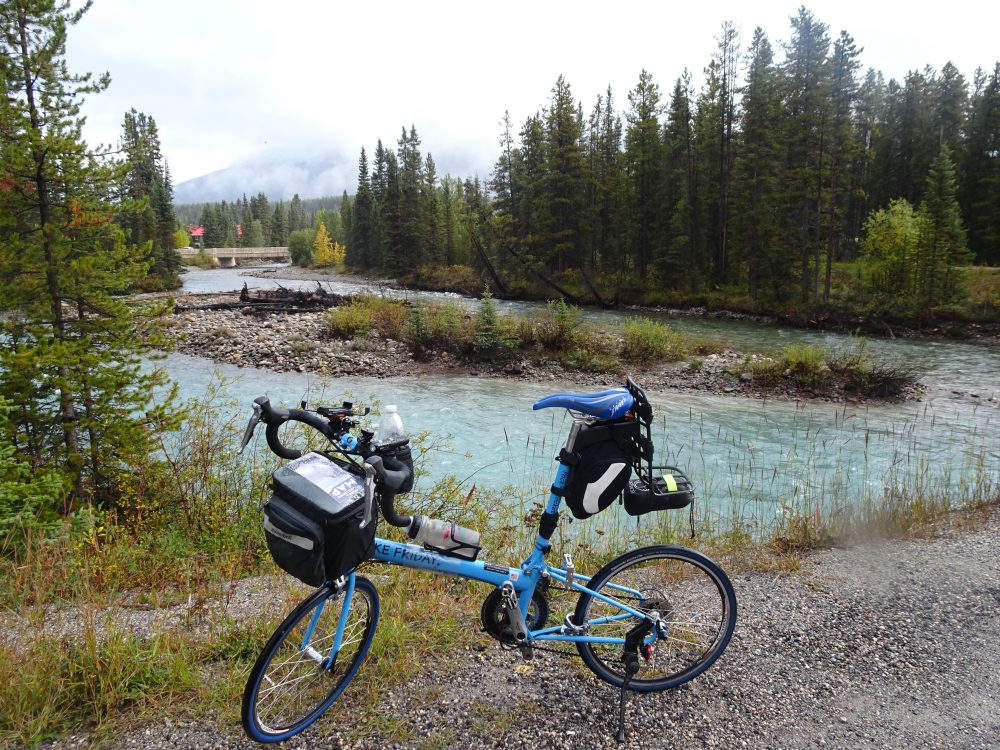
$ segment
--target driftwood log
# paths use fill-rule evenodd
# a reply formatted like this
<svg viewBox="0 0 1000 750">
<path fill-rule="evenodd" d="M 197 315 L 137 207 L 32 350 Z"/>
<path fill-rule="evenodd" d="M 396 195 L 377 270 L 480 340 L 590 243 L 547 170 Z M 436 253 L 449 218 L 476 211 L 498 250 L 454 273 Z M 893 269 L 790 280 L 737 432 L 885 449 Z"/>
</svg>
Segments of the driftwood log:
<svg viewBox="0 0 1000 750">
<path fill-rule="evenodd" d="M 238 301 L 232 301 L 190 305 L 175 304 L 174 313 L 181 313 L 193 310 L 242 310 L 250 314 L 261 315 L 271 313 L 299 313 L 315 311 L 350 303 L 352 297 L 328 292 L 318 284 L 315 291 L 294 290 L 279 286 L 274 289 L 266 289 L 250 291 L 245 282 Z"/>
</svg>

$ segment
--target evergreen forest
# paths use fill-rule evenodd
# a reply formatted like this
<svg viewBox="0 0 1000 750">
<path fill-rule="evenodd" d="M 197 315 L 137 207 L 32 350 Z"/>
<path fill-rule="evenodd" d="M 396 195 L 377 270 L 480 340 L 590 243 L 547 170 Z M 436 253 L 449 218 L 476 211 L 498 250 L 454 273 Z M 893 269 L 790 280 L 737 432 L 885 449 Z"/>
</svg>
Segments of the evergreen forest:
<svg viewBox="0 0 1000 750">
<path fill-rule="evenodd" d="M 344 196 L 334 236 L 346 244 L 348 267 L 442 281 L 441 270 L 458 265 L 473 266 L 499 294 L 523 294 L 532 289 L 599 302 L 658 302 L 719 296 L 733 304 L 814 306 L 845 298 L 857 305 L 909 314 L 955 303 L 963 294 L 958 268 L 967 263 L 1000 263 L 1000 63 L 967 79 L 953 64 L 910 71 L 902 82 L 862 68 L 862 50 L 846 31 L 835 34 L 803 6 L 791 20 L 788 41 L 775 45 L 759 27 L 744 41 L 732 23 L 723 23 L 698 91 L 686 69 L 666 91 L 644 70 L 622 103 L 609 87 L 587 109 L 560 75 L 545 105 L 518 124 L 505 112 L 498 132 L 499 152 L 488 180 L 438 178 L 432 155 L 422 155 L 416 128 L 403 129 L 393 149 L 378 141 L 373 152 L 361 151 L 355 196 Z"/>
</svg>

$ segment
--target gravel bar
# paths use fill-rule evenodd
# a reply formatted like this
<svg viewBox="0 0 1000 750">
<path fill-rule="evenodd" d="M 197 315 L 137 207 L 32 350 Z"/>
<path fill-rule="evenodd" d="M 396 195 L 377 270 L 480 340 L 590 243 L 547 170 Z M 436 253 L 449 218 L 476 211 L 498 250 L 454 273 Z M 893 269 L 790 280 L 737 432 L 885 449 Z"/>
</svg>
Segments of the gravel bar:
<svg viewBox="0 0 1000 750">
<path fill-rule="evenodd" d="M 733 577 L 739 601 L 738 627 L 730 647 L 713 668 L 690 684 L 666 693 L 628 696 L 628 741 L 616 744 L 617 691 L 596 679 L 577 661 L 543 653 L 527 663 L 514 652 L 473 644 L 427 666 L 422 677 L 400 685 L 382 704 L 385 716 L 399 719 L 364 737 L 328 715 L 282 748 L 463 748 L 782 748 L 998 748 L 1000 738 L 1000 516 L 970 529 L 939 531 L 935 537 L 828 550 L 811 555 L 800 572 L 789 574 L 744 573 Z M 250 748 L 239 727 L 225 720 L 165 720 L 110 740 L 111 750 L 177 748 Z M 90 738 L 76 735 L 46 746 L 58 750 L 89 745 Z"/>
</svg>

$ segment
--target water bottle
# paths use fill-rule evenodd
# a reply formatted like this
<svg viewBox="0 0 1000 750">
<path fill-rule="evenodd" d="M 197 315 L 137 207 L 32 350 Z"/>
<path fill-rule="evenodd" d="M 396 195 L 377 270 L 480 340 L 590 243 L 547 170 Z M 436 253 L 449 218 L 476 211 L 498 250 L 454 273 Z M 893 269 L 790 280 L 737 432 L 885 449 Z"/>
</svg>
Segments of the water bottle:
<svg viewBox="0 0 1000 750">
<path fill-rule="evenodd" d="M 408 536 L 422 544 L 427 548 L 447 555 L 460 557 L 474 561 L 481 549 L 479 532 L 459 526 L 451 522 L 433 519 L 420 515 L 413 517 L 410 525 L 407 530 Z"/>
<path fill-rule="evenodd" d="M 397 410 L 397 406 L 389 404 L 385 406 L 382 412 L 376 436 L 376 443 L 385 443 L 405 438 L 405 434 L 403 424 Z"/>
</svg>

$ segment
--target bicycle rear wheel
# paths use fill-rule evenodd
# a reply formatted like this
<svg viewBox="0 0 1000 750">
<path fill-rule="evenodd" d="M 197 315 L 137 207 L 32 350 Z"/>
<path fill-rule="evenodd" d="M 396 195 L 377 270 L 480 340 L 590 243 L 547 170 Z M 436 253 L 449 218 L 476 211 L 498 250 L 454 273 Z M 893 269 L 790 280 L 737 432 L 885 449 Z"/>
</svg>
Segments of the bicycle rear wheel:
<svg viewBox="0 0 1000 750">
<path fill-rule="evenodd" d="M 378 622 L 379 604 L 376 588 L 367 578 L 352 575 L 354 586 L 344 624 L 340 650 L 334 656 L 331 652 L 350 588 L 350 579 L 342 591 L 328 584 L 320 588 L 291 612 L 272 635 L 257 660 L 244 691 L 241 716 L 244 729 L 251 739 L 267 743 L 282 741 L 302 731 L 318 719 L 340 695 L 354 676 L 368 652 Z"/>
<path fill-rule="evenodd" d="M 629 689 L 646 692 L 668 689 L 687 682 L 703 672 L 719 657 L 730 641 L 736 623 L 736 598 L 731 582 L 719 566 L 704 555 L 685 548 L 659 545 L 634 550 L 609 562 L 592 577 L 587 588 L 644 613 L 657 611 L 663 626 L 649 647 L 639 650 L 639 671 L 628 684 Z M 587 634 L 594 637 L 622 638 L 642 620 L 623 611 L 620 607 L 583 592 L 574 613 L 574 623 L 587 626 Z M 577 642 L 578 651 L 586 664 L 601 679 L 620 688 L 625 678 L 624 646 L 620 644 Z"/>
</svg>

